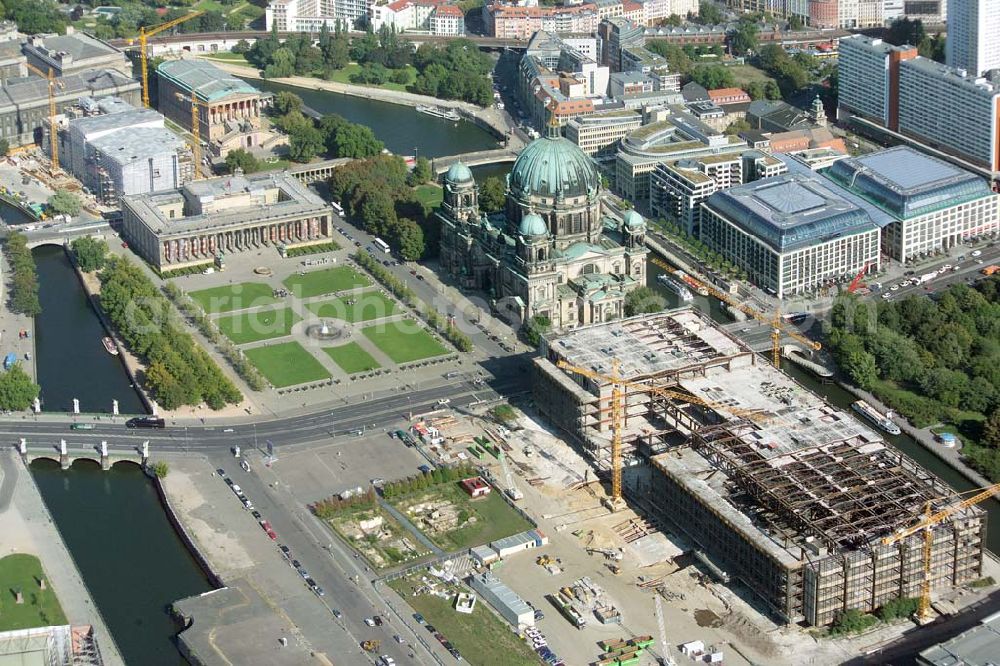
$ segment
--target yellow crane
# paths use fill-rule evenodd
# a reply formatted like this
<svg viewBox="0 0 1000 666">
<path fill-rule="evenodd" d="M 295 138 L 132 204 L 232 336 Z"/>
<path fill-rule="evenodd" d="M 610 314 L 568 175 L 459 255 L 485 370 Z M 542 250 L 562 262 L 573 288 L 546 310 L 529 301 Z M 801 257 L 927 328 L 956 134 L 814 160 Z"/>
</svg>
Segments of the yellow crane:
<svg viewBox="0 0 1000 666">
<path fill-rule="evenodd" d="M 200 120 L 198 108 L 201 103 L 197 98 L 196 92 L 192 90 L 190 98 L 191 110 L 191 118 L 193 142 L 193 148 L 192 146 L 194 166 L 193 180 L 198 180 L 200 175 L 201 153 L 200 128 Z M 187 99 L 180 93 L 176 93 L 177 98 L 181 100 Z"/>
<path fill-rule="evenodd" d="M 58 172 L 59 168 L 58 149 L 58 142 L 56 118 L 57 112 L 55 98 L 55 90 L 56 84 L 63 88 L 63 83 L 55 78 L 52 67 L 49 68 L 47 73 L 34 66 L 26 62 L 27 67 L 32 71 L 47 80 L 48 92 L 50 133 L 51 165 L 50 172 L 53 176 Z"/>
<path fill-rule="evenodd" d="M 163 23 L 154 27 L 147 31 L 145 27 L 140 27 L 139 41 L 140 49 L 141 74 L 142 88 L 142 100 L 145 108 L 150 108 L 147 63 L 148 65 L 147 42 L 148 38 L 157 34 L 194 18 L 204 13 L 203 11 L 193 11 L 185 16 Z"/>
<path fill-rule="evenodd" d="M 995 484 L 984 488 L 976 489 L 956 494 L 954 498 L 970 493 L 975 494 L 954 505 L 933 512 L 930 501 L 926 504 L 924 517 L 918 522 L 882 539 L 882 545 L 891 545 L 922 531 L 923 535 L 923 566 L 924 578 L 922 582 L 917 615 L 922 622 L 930 618 L 930 605 L 932 563 L 933 531 L 934 527 L 954 514 L 988 499 L 1000 492 L 1000 484 Z"/>
<path fill-rule="evenodd" d="M 621 476 L 622 432 L 624 428 L 624 400 L 626 390 L 630 388 L 711 408 L 723 406 L 695 396 L 636 381 L 628 380 L 620 375 L 620 361 L 613 358 L 611 374 L 604 374 L 559 360 L 557 366 L 566 371 L 596 380 L 602 380 L 611 384 L 612 390 L 610 411 L 612 419 L 612 445 L 611 456 L 612 490 L 611 496 L 612 502 L 618 502 L 621 498 Z M 725 410 L 737 416 L 741 416 L 753 420 L 770 420 L 772 416 L 753 410 L 746 410 L 725 406 Z"/>
<path fill-rule="evenodd" d="M 782 336 L 786 335 L 804 344 L 809 348 L 817 352 L 823 347 L 820 343 L 804 336 L 787 324 L 781 315 L 780 308 L 772 315 L 765 314 L 747 305 L 731 295 L 721 291 L 709 284 L 699 281 L 692 277 L 688 276 L 695 284 L 709 292 L 714 297 L 736 308 L 745 314 L 759 321 L 770 324 L 772 328 L 771 338 L 772 342 L 772 362 L 776 367 L 780 367 L 780 344 Z M 674 269 L 661 260 L 655 257 L 650 260 L 655 264 L 670 272 Z"/>
</svg>

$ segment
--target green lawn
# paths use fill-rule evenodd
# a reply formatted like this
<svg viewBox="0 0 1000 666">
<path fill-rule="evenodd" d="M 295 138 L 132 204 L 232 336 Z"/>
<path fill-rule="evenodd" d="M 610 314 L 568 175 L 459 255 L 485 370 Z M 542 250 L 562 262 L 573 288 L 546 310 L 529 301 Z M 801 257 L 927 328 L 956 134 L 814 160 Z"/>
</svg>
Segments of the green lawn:
<svg viewBox="0 0 1000 666">
<path fill-rule="evenodd" d="M 363 329 L 362 333 L 397 364 L 438 356 L 448 353 L 448 349 L 425 330 L 412 321 L 396 321 L 369 326 Z"/>
<path fill-rule="evenodd" d="M 453 609 L 454 596 L 444 599 L 431 594 L 414 595 L 412 591 L 423 585 L 417 573 L 412 576 L 401 578 L 389 582 L 390 587 L 400 594 L 414 610 L 418 612 L 448 640 L 471 666 L 526 666 L 539 664 L 539 659 L 526 643 L 515 634 L 491 609 L 487 608 L 485 600 L 479 599 L 471 614 L 460 614 Z M 448 587 L 455 591 L 469 591 L 462 587 Z"/>
<path fill-rule="evenodd" d="M 468 511 L 476 520 L 449 532 L 434 534 L 424 532 L 433 542 L 446 551 L 462 550 L 475 546 L 485 544 L 498 539 L 532 529 L 532 525 L 512 509 L 498 494 L 496 490 L 485 497 L 474 500 L 462 490 L 458 482 L 441 484 L 429 490 L 413 492 L 401 498 L 394 498 L 392 502 L 403 514 L 409 516 L 404 508 L 431 498 L 448 500 L 459 509 Z"/>
<path fill-rule="evenodd" d="M 278 388 L 326 379 L 331 376 L 322 364 L 297 342 L 289 342 L 280 344 L 249 349 L 245 351 L 247 357 L 274 386 Z"/>
<path fill-rule="evenodd" d="M 302 319 L 289 307 L 282 308 L 271 308 L 220 318 L 215 321 L 221 332 L 236 344 L 242 344 L 289 335 L 292 326 Z"/>
<path fill-rule="evenodd" d="M 307 304 L 307 308 L 322 319 L 337 319 L 353 323 L 378 319 L 395 314 L 398 310 L 395 301 L 375 290 L 348 297 L 338 297 L 333 299 Z"/>
<path fill-rule="evenodd" d="M 333 293 L 359 287 L 371 286 L 371 282 L 368 278 L 351 267 L 345 266 L 338 267 L 291 275 L 282 282 L 288 289 L 301 299 Z"/>
<path fill-rule="evenodd" d="M 49 579 L 45 578 L 46 590 L 41 590 L 37 581 L 43 576 L 41 564 L 37 557 L 27 554 L 13 554 L 0 559 L 0 631 L 68 624 Z M 17 604 L 15 590 L 22 590 L 23 604 Z"/>
<path fill-rule="evenodd" d="M 350 63 L 343 69 L 334 71 L 329 80 L 336 82 L 348 84 L 353 84 L 350 77 L 361 70 L 361 66 L 355 63 Z M 408 84 L 402 84 L 391 82 L 387 82 L 379 85 L 373 84 L 354 84 L 357 85 L 364 85 L 367 87 L 379 88 L 391 90 L 406 91 L 407 86 L 415 80 L 416 76 L 416 70 L 411 66 L 407 66 L 406 70 L 409 76 Z"/>
<path fill-rule="evenodd" d="M 732 73 L 736 81 L 736 86 L 739 87 L 757 81 L 765 83 L 774 79 L 762 70 L 750 65 L 732 65 L 725 67 L 726 71 Z M 709 61 L 698 65 L 699 67 L 710 66 L 717 64 L 717 62 Z"/>
<path fill-rule="evenodd" d="M 246 282 L 233 285 L 228 285 L 196 291 L 189 293 L 190 297 L 200 304 L 207 313 L 225 312 L 276 303 L 277 299 L 272 296 L 273 288 L 265 283 Z"/>
<path fill-rule="evenodd" d="M 238 54 L 222 51 L 214 52 L 203 54 L 200 56 L 209 59 L 214 59 L 239 64 L 243 64 L 248 65 L 248 64 L 243 54 Z"/>
<path fill-rule="evenodd" d="M 351 374 L 379 368 L 380 364 L 356 342 L 350 342 L 341 346 L 322 349 L 344 372 Z"/>
<path fill-rule="evenodd" d="M 443 200 L 443 188 L 433 184 L 426 184 L 415 187 L 415 193 L 418 200 L 426 206 L 433 208 L 438 206 Z"/>
</svg>

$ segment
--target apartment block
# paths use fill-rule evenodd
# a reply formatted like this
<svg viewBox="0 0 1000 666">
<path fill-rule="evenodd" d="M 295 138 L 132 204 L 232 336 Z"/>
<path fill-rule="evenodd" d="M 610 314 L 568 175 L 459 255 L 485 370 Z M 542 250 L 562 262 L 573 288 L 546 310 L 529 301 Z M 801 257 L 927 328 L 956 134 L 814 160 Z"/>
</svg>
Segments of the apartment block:
<svg viewBox="0 0 1000 666">
<path fill-rule="evenodd" d="M 979 75 L 1000 67 L 1000 3 L 995 0 L 948 0 L 947 11 L 948 34 L 946 44 L 946 61 L 949 66 L 963 69 L 973 75 Z"/>
</svg>

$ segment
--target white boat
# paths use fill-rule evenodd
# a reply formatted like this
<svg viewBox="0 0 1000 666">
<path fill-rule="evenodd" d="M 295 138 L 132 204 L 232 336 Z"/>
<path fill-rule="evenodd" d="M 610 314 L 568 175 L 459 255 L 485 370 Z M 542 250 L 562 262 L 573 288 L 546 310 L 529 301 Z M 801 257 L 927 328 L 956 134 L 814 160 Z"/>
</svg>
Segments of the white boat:
<svg viewBox="0 0 1000 666">
<path fill-rule="evenodd" d="M 456 122 L 462 118 L 460 116 L 455 110 L 438 107 L 434 107 L 422 105 L 419 105 L 414 108 L 419 112 L 428 115 Z"/>
<path fill-rule="evenodd" d="M 693 296 L 690 290 L 682 283 L 674 279 L 669 274 L 661 274 L 657 276 L 657 281 L 674 293 L 684 302 L 690 302 L 693 300 Z"/>
<path fill-rule="evenodd" d="M 882 429 L 892 435 L 899 435 L 901 432 L 900 428 L 894 423 L 888 415 L 884 415 L 864 400 L 858 400 L 852 403 L 852 408 L 857 412 Z"/>
<path fill-rule="evenodd" d="M 109 354 L 117 356 L 119 352 L 114 343 L 110 337 L 102 337 L 102 343 L 105 349 Z"/>
<path fill-rule="evenodd" d="M 682 281 L 682 282 L 701 296 L 706 297 L 710 295 L 706 287 L 683 271 L 678 269 L 673 271 L 673 275 Z"/>
</svg>

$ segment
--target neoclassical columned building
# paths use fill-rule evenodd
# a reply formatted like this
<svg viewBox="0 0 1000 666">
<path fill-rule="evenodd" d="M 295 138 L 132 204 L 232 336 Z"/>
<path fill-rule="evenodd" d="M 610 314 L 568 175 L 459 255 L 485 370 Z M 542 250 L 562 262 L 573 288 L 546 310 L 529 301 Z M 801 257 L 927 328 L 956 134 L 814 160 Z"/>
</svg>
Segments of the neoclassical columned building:
<svg viewBox="0 0 1000 666">
<path fill-rule="evenodd" d="M 158 269 L 167 270 L 212 262 L 226 254 L 273 246 L 289 248 L 329 242 L 332 234 L 332 212 L 327 204 L 288 172 L 223 177 L 189 183 L 182 188 L 161 193 L 122 197 L 123 234 L 134 250 Z"/>
</svg>

